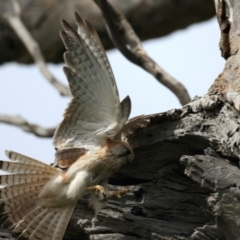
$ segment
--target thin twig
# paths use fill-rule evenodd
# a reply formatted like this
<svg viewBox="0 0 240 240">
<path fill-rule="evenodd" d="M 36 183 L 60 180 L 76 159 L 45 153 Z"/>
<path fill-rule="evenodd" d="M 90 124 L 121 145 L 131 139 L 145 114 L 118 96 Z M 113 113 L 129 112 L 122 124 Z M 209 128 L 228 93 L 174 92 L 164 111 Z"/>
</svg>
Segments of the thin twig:
<svg viewBox="0 0 240 240">
<path fill-rule="evenodd" d="M 12 2 L 15 13 L 11 14 L 9 13 L 5 13 L 4 16 L 5 18 L 18 36 L 21 40 L 34 60 L 39 69 L 44 76 L 59 92 L 62 96 L 70 96 L 70 93 L 69 88 L 60 82 L 52 75 L 47 66 L 42 53 L 38 44 L 31 35 L 30 33 L 24 25 L 19 16 L 20 16 L 21 9 L 19 4 L 17 0 L 12 0 Z"/>
<path fill-rule="evenodd" d="M 0 122 L 3 123 L 4 123 L 18 127 L 27 132 L 29 132 L 39 137 L 52 137 L 54 133 L 55 129 L 56 128 L 45 128 L 40 126 L 36 124 L 30 123 L 24 119 L 20 116 L 1 115 L 0 116 Z"/>
<path fill-rule="evenodd" d="M 107 30 L 112 40 L 115 45 L 128 60 L 139 66 L 144 69 L 151 74 L 161 83 L 173 92 L 178 98 L 181 104 L 184 105 L 191 101 L 189 94 L 183 84 L 178 81 L 161 68 L 155 61 L 148 56 L 146 52 L 143 48 L 140 40 L 124 16 L 110 5 L 107 0 L 94 0 L 100 8 L 106 23 Z"/>
</svg>

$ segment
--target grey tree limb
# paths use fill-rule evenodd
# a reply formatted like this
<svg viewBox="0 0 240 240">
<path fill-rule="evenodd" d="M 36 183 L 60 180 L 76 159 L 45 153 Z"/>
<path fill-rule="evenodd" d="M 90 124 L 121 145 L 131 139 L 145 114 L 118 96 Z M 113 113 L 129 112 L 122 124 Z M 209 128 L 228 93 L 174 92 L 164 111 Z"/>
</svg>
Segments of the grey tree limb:
<svg viewBox="0 0 240 240">
<path fill-rule="evenodd" d="M 60 24 L 61 18 L 65 19 L 74 26 L 73 12 L 76 11 L 85 18 L 90 20 L 91 24 L 96 28 L 104 45 L 105 49 L 110 49 L 114 47 L 107 34 L 101 14 L 98 8 L 93 1 L 85 0 L 61 0 L 60 5 L 58 0 L 19 0 L 22 7 L 21 18 L 24 24 L 33 37 L 38 43 L 41 49 L 46 62 L 52 62 L 56 63 L 63 62 L 62 52 L 65 50 L 59 37 Z M 141 40 L 151 39 L 167 35 L 176 30 L 185 28 L 189 25 L 207 20 L 213 17 L 215 13 L 213 1 L 205 0 L 194 0 L 196 1 L 183 0 L 178 2 L 174 1 L 150 0 L 151 1 L 141 0 L 131 0 L 127 1 L 111 0 L 113 6 L 124 14 Z M 0 43 L 0 52 L 5 54 L 0 54 L 0 64 L 6 62 L 15 61 L 21 63 L 31 63 L 34 61 L 24 46 L 6 21 L 2 16 L 3 13 L 12 11 L 11 1 L 0 1 L 0 34 L 2 37 Z"/>
<path fill-rule="evenodd" d="M 58 92 L 63 96 L 70 96 L 70 93 L 69 88 L 57 80 L 50 71 L 47 66 L 45 61 L 38 43 L 36 42 L 21 20 L 20 16 L 21 10 L 20 6 L 16 0 L 11 2 L 13 2 L 14 13 L 4 13 L 5 18 L 21 40 L 34 60 L 40 71 L 44 77 L 51 85 L 55 87 Z"/>
<path fill-rule="evenodd" d="M 178 99 L 182 105 L 189 103 L 191 99 L 186 89 L 183 84 L 178 81 L 158 65 L 152 58 L 148 56 L 147 52 L 143 48 L 141 41 L 131 26 L 122 13 L 118 11 L 112 7 L 107 0 L 94 0 L 100 8 L 102 12 L 106 25 L 109 35 L 112 40 L 114 44 L 127 59 L 145 70 L 155 77 L 158 82 L 162 84 L 175 94 Z"/>
<path fill-rule="evenodd" d="M 41 137 L 52 137 L 54 133 L 55 129 L 56 128 L 46 128 L 42 127 L 39 125 L 31 123 L 26 120 L 20 116 L 16 116 L 6 115 L 0 114 L 0 123 L 3 123 L 17 127 L 36 136 Z"/>
</svg>

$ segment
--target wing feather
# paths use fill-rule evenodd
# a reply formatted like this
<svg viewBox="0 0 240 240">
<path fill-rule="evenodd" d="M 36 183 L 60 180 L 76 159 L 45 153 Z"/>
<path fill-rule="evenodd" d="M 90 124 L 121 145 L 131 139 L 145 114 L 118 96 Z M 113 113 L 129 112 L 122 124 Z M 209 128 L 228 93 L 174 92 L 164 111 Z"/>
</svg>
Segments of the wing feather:
<svg viewBox="0 0 240 240">
<path fill-rule="evenodd" d="M 130 115 L 131 109 L 131 101 L 129 96 L 128 96 L 124 98 L 121 103 L 122 117 L 124 122 L 125 120 L 125 123 L 128 119 Z"/>
<path fill-rule="evenodd" d="M 42 239 L 47 235 L 48 228 L 51 223 L 51 222 L 56 214 L 58 209 L 49 209 L 47 213 L 45 213 L 45 215 L 40 221 L 36 227 L 33 231 L 29 238 L 29 240 Z"/>
<path fill-rule="evenodd" d="M 31 194 L 28 194 L 24 196 L 26 197 L 18 198 L 20 197 L 16 198 L 15 197 L 15 201 L 9 202 L 6 203 L 1 206 L 2 207 L 2 211 L 0 212 L 7 213 L 13 213 L 13 212 L 18 210 L 20 206 L 22 208 L 23 206 L 28 205 L 28 204 L 33 202 L 36 201 L 36 200 L 38 196 L 38 192 Z"/>
<path fill-rule="evenodd" d="M 33 240 L 40 239 L 42 238 L 37 238 L 37 233 L 35 230 L 35 234 L 33 234 L 35 229 L 36 229 L 49 211 L 49 209 L 45 208 L 46 209 L 41 209 L 43 210 L 38 212 L 40 213 L 33 217 L 27 226 L 21 234 L 20 237 L 22 236 L 30 240 Z"/>
<path fill-rule="evenodd" d="M 24 184 L 20 184 L 8 187 L 1 188 L 0 191 L 0 196 L 2 200 L 6 200 L 9 199 L 9 202 L 12 197 L 15 201 L 15 197 L 30 195 L 36 191 L 42 190 L 41 189 L 41 187 L 45 185 L 47 181 L 44 181 L 43 185 L 42 182 L 37 185 L 33 186 L 31 186 Z M 19 187 L 20 185 L 20 189 Z"/>
<path fill-rule="evenodd" d="M 63 168 L 67 168 L 80 157 L 84 155 L 86 153 L 85 149 L 79 148 L 74 148 L 70 149 L 61 149 L 56 151 L 55 156 L 56 160 L 55 163 L 58 167 Z"/>
<path fill-rule="evenodd" d="M 57 226 L 59 218 L 61 217 L 61 213 L 60 211 L 56 211 L 54 217 L 53 216 L 52 220 L 49 225 L 47 230 L 46 235 L 43 239 L 44 240 L 52 240 L 52 237 Z"/>
<path fill-rule="evenodd" d="M 6 150 L 5 153 L 8 158 L 12 161 L 17 162 L 19 162 L 32 165 L 37 166 L 43 167 L 47 166 L 49 169 L 49 165 L 46 164 L 42 162 L 32 158 L 26 156 L 16 152 L 12 151 L 10 151 Z M 53 167 L 51 168 L 56 170 L 54 171 L 58 171 Z"/>
<path fill-rule="evenodd" d="M 25 205 L 21 206 L 18 207 L 18 209 L 11 211 L 11 213 L 3 223 L 2 227 L 3 226 L 6 229 L 10 229 L 16 226 L 22 219 L 25 215 L 36 207 L 36 204 L 33 202 L 28 202 L 30 203 L 25 203 Z M 37 199 L 37 194 L 36 197 Z M 36 199 L 31 199 L 34 200 Z"/>
<path fill-rule="evenodd" d="M 48 173 L 53 174 L 57 172 L 56 169 L 52 168 L 49 168 L 49 165 L 45 166 L 40 166 L 32 164 L 27 164 L 19 162 L 12 162 L 0 160 L 0 169 L 6 172 L 11 173 Z"/>
<path fill-rule="evenodd" d="M 68 206 L 63 209 L 61 209 L 61 215 L 59 219 L 58 218 L 58 223 L 54 231 L 54 234 L 52 239 L 57 240 L 62 240 L 63 237 L 67 227 L 68 223 L 70 219 L 75 206 Z"/>
<path fill-rule="evenodd" d="M 53 176 L 48 173 L 39 173 L 37 174 L 16 174 L 0 175 L 0 185 L 7 186 L 11 186 L 16 184 L 31 183 L 37 180 L 48 180 Z"/>
<path fill-rule="evenodd" d="M 87 151 L 100 145 L 105 144 L 106 137 L 111 137 L 117 135 L 129 117 L 131 106 L 130 98 L 128 96 L 120 105 L 118 90 L 113 73 L 104 49 L 98 36 L 91 24 L 84 20 L 75 12 L 75 18 L 78 28 L 77 33 L 64 19 L 62 22 L 63 30 L 59 33 L 67 50 L 64 56 L 67 67 L 64 67 L 64 71 L 69 83 L 70 88 L 73 98 L 70 103 L 65 112 L 63 120 L 55 132 L 53 140 L 54 146 L 58 149 L 62 149 L 83 148 Z M 62 157 L 58 155 L 59 159 Z"/>
<path fill-rule="evenodd" d="M 48 183 L 50 179 L 61 171 L 54 168 L 46 164 L 37 161 L 28 157 L 11 151 L 5 152 L 11 161 L 0 161 L 0 169 L 11 174 L 0 175 L 0 185 L 3 185 L 0 189 L 0 198 L 2 202 L 0 208 L 1 217 L 0 221 L 2 227 L 9 229 L 13 229 L 13 235 L 16 235 L 18 240 L 30 240 L 43 239 L 48 236 L 48 239 L 55 240 L 62 240 L 64 234 L 66 229 L 75 205 L 65 206 L 61 208 L 48 208 L 40 206 L 39 201 L 39 195 L 44 186 Z M 80 154 L 83 154 L 81 149 L 74 149 L 77 151 L 70 153 L 66 150 L 62 150 L 63 156 L 73 158 Z"/>
<path fill-rule="evenodd" d="M 29 224 L 33 221 L 33 219 L 38 217 L 38 216 L 44 209 L 44 208 L 40 206 L 36 206 L 24 216 L 22 221 L 18 222 L 18 223 L 15 227 L 13 231 L 13 232 L 18 234 L 19 233 L 21 232 L 20 237 L 19 235 L 18 239 L 23 239 L 28 237 L 29 235 L 28 231 L 25 231 L 25 230 Z"/>
</svg>

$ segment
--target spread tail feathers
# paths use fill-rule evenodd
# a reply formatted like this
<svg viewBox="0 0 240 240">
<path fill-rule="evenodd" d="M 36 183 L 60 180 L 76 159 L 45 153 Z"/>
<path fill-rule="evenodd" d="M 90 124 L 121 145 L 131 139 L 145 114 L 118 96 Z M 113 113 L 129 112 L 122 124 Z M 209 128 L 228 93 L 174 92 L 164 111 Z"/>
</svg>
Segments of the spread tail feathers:
<svg viewBox="0 0 240 240">
<path fill-rule="evenodd" d="M 38 196 L 44 185 L 54 176 L 59 172 L 59 170 L 51 166 L 36 160 L 12 151 L 6 151 L 6 155 L 12 161 L 0 161 L 0 169 L 10 174 L 0 175 L 0 183 L 3 187 L 0 190 L 0 196 L 2 203 L 0 210 L 2 214 L 1 223 L 4 228 L 13 228 L 13 232 L 18 235 L 18 239 L 35 239 L 56 240 L 60 240 L 62 239 L 75 206 L 74 204 L 63 207 L 53 208 L 47 208 L 37 205 Z"/>
</svg>

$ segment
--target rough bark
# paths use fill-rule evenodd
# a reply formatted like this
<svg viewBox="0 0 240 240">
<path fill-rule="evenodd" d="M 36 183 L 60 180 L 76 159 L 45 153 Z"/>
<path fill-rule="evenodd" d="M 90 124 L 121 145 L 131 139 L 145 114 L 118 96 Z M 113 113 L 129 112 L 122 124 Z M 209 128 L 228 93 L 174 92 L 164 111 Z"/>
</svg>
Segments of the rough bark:
<svg viewBox="0 0 240 240">
<path fill-rule="evenodd" d="M 233 104 L 236 109 L 240 111 L 240 70 L 239 66 L 240 62 L 239 60 L 240 54 L 240 35 L 239 31 L 240 21 L 240 1 L 234 0 L 215 0 L 217 18 L 220 26 L 221 31 L 220 48 L 222 55 L 226 60 L 225 66 L 221 74 L 216 79 L 213 84 L 210 88 L 208 92 L 210 94 L 218 94 L 222 96 L 229 102 Z"/>
<path fill-rule="evenodd" d="M 20 0 L 22 7 L 22 19 L 24 24 L 41 47 L 45 58 L 47 62 L 54 62 L 56 63 L 64 61 L 62 56 L 64 49 L 63 45 L 59 37 L 60 21 L 63 17 L 66 20 L 74 25 L 73 12 L 76 11 L 82 16 L 88 19 L 98 31 L 105 48 L 108 49 L 114 47 L 109 39 L 99 10 L 93 1 L 87 0 L 60 0 L 34 0 Z M 198 0 L 192 1 L 186 0 L 178 2 L 174 1 L 152 0 L 133 0 L 125 1 L 111 0 L 110 2 L 125 15 L 142 40 L 158 37 L 168 34 L 178 29 L 184 28 L 194 23 L 206 20 L 214 16 L 214 5 L 212 1 L 206 0 Z M 33 60 L 19 39 L 3 18 L 4 13 L 13 11 L 10 1 L 0 1 L 0 33 L 1 37 L 0 46 L 0 52 L 5 54 L 0 54 L 0 64 L 5 62 L 14 61 L 22 63 L 32 63 Z"/>
<path fill-rule="evenodd" d="M 239 158 L 239 130 L 240 116 L 238 112 L 215 96 L 206 96 L 201 99 L 197 99 L 183 109 L 172 110 L 164 113 L 146 117 L 147 125 L 134 131 L 126 137 L 134 149 L 136 157 L 132 165 L 124 167 L 120 172 L 111 179 L 112 188 L 121 185 L 132 189 L 132 193 L 119 199 L 109 201 L 107 207 L 99 213 L 94 221 L 92 220 L 94 216 L 92 211 L 79 204 L 69 227 L 69 231 L 75 235 L 70 237 L 70 233 L 66 233 L 66 239 L 79 239 L 79 235 L 84 239 L 200 239 L 239 239 L 239 212 L 240 202 L 239 179 L 240 171 L 238 166 Z M 203 108 L 199 110 L 200 104 Z M 81 233 L 84 228 L 84 235 Z"/>
</svg>

